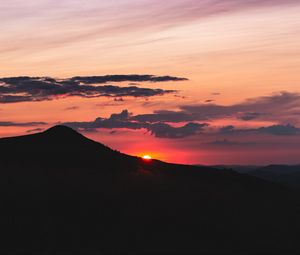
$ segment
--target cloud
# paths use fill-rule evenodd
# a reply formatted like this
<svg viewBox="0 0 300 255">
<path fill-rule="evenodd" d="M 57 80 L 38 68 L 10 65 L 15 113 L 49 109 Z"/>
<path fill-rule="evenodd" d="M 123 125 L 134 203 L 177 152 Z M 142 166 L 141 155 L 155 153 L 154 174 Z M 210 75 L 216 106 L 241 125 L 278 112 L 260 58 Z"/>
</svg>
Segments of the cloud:
<svg viewBox="0 0 300 255">
<path fill-rule="evenodd" d="M 237 118 L 241 120 L 248 121 L 252 120 L 257 119 L 260 117 L 266 115 L 261 113 L 255 112 L 243 112 L 245 113 L 241 113 L 237 114 Z"/>
<path fill-rule="evenodd" d="M 180 111 L 174 111 L 158 110 L 151 114 L 142 114 L 134 117 L 135 120 L 149 122 L 155 122 L 159 121 L 168 122 L 201 121 L 212 121 L 217 119 L 232 118 L 244 121 L 256 120 L 261 121 L 270 121 L 277 122 L 281 124 L 296 124 L 300 121 L 297 115 L 300 109 L 300 93 L 283 92 L 267 96 L 248 99 L 240 103 L 229 105 L 207 104 L 207 103 L 191 105 L 182 105 L 179 107 Z"/>
<path fill-rule="evenodd" d="M 114 98 L 114 101 L 117 102 L 124 102 L 125 101 L 122 97 L 120 98 Z"/>
<path fill-rule="evenodd" d="M 162 110 L 158 110 L 160 111 L 154 111 L 154 113 L 152 114 L 143 114 L 134 116 L 133 119 L 138 121 L 145 122 L 153 123 L 158 122 L 170 122 L 177 123 L 181 122 L 192 121 L 196 119 L 190 114 L 186 112 L 172 111 Z"/>
<path fill-rule="evenodd" d="M 248 142 L 232 141 L 227 139 L 223 139 L 221 140 L 217 140 L 206 143 L 205 145 L 214 146 L 218 146 L 216 147 L 223 146 L 246 146 L 257 145 L 257 143 L 252 142 Z"/>
<path fill-rule="evenodd" d="M 98 129 L 129 129 L 134 130 L 145 129 L 157 138 L 169 138 L 171 139 L 182 138 L 199 134 L 203 134 L 216 136 L 223 135 L 241 135 L 262 134 L 278 136 L 291 136 L 300 135 L 300 128 L 294 126 L 289 124 L 285 125 L 274 125 L 263 127 L 243 129 L 231 125 L 219 128 L 217 131 L 207 130 L 205 129 L 210 125 L 206 123 L 188 122 L 182 126 L 173 126 L 162 121 L 152 122 L 144 121 L 144 119 L 136 118 L 141 115 L 134 116 L 126 110 L 124 110 L 120 113 L 113 114 L 108 118 L 97 117 L 94 121 L 86 122 L 67 122 L 62 124 L 77 130 L 94 132 Z M 226 139 L 223 140 L 217 140 L 211 143 L 211 145 L 234 145 Z"/>
<path fill-rule="evenodd" d="M 234 145 L 226 138 L 221 138 L 219 137 L 235 136 L 241 138 L 250 137 L 254 135 L 290 136 L 296 136 L 300 135 L 300 128 L 290 124 L 279 124 L 254 128 L 240 128 L 233 125 L 224 126 L 220 128 L 216 127 L 206 128 L 210 125 L 207 123 L 202 123 L 191 121 L 191 116 L 182 114 L 165 111 L 160 111 L 153 114 L 138 115 L 134 115 L 127 110 L 121 111 L 123 112 L 111 114 L 108 118 L 99 117 L 92 121 L 80 122 L 70 122 L 60 123 L 61 125 L 65 125 L 79 131 L 90 132 L 97 132 L 98 129 L 110 129 L 112 130 L 111 134 L 115 134 L 114 129 L 147 130 L 152 135 L 158 138 L 168 138 L 170 139 L 183 138 L 200 134 L 208 137 L 215 137 L 216 140 L 206 144 L 209 145 Z M 0 122 L 0 126 L 36 126 L 49 124 L 50 123 L 38 122 L 27 122 L 23 123 L 13 122 Z M 172 121 L 174 123 L 185 123 L 182 125 L 171 125 Z M 41 129 L 32 129 L 27 132 L 39 131 Z"/>
<path fill-rule="evenodd" d="M 112 120 L 118 120 L 125 121 L 129 119 L 131 115 L 128 110 L 123 110 L 121 113 L 117 114 L 112 114 L 110 118 Z"/>
<path fill-rule="evenodd" d="M 110 129 L 123 129 L 121 128 L 136 130 L 141 129 L 145 129 L 149 132 L 156 137 L 161 138 L 171 138 L 173 139 L 178 138 L 182 138 L 194 135 L 202 131 L 202 129 L 208 125 L 204 123 L 188 123 L 183 126 L 179 127 L 174 127 L 168 124 L 161 122 L 151 123 L 140 120 L 137 121 L 136 116 L 132 116 L 127 110 L 123 110 L 121 113 L 113 114 L 108 118 L 104 118 L 98 117 L 94 121 L 88 122 L 68 122 L 62 124 L 78 130 L 89 131 L 94 131 L 99 128 Z"/>
<path fill-rule="evenodd" d="M 72 78 L 69 80 L 77 83 L 92 84 L 98 84 L 111 82 L 169 82 L 181 81 L 185 81 L 189 80 L 187 78 L 168 76 L 162 76 L 146 75 L 142 75 L 133 74 L 129 75 L 114 75 L 96 76 L 92 76 L 82 77 L 78 76 Z M 138 86 L 139 84 L 138 83 L 134 83 L 133 87 L 134 86 Z"/>
<path fill-rule="evenodd" d="M 195 135 L 202 131 L 205 126 L 206 128 L 207 124 L 203 123 L 204 124 L 195 123 L 191 123 L 191 122 L 181 127 L 173 127 L 167 124 L 163 123 L 157 123 L 149 125 L 147 129 L 156 137 L 161 138 L 171 138 L 173 139 L 178 138 L 182 138 Z"/>
<path fill-rule="evenodd" d="M 258 128 L 248 128 L 241 129 L 234 126 L 228 126 L 219 128 L 216 134 L 226 135 L 249 134 L 264 134 L 281 136 L 294 135 L 299 135 L 299 129 L 296 125 L 299 121 L 298 115 L 300 107 L 300 97 L 299 93 L 281 92 L 273 95 L 248 99 L 240 103 L 229 105 L 206 104 L 188 105 L 183 105 L 179 107 L 179 111 L 158 110 L 148 114 L 132 115 L 126 110 L 118 114 L 113 114 L 108 118 L 98 118 L 94 121 L 90 122 L 83 122 L 65 123 L 74 128 L 81 128 L 85 130 L 91 130 L 99 128 L 111 128 L 146 129 L 153 135 L 157 137 L 174 138 L 179 138 L 194 135 L 202 131 L 207 126 L 206 122 L 227 118 L 235 118 L 235 119 L 248 122 L 254 120 L 258 123 L 267 121 L 274 122 L 274 125 L 258 127 Z M 171 125 L 170 123 L 185 123 L 181 127 Z M 210 134 L 215 133 L 211 129 Z M 206 123 L 198 123 L 204 121 Z"/>
<path fill-rule="evenodd" d="M 89 131 L 94 130 L 99 128 L 114 129 L 120 128 L 137 129 L 141 129 L 145 127 L 143 123 L 135 122 L 130 120 L 130 114 L 128 110 L 124 110 L 120 113 L 117 114 L 113 114 L 108 118 L 97 117 L 94 121 L 86 122 L 67 122 L 62 124 L 65 125 L 77 130 L 80 129 L 87 131 Z"/>
<path fill-rule="evenodd" d="M 112 1 L 87 0 L 87 5 L 83 8 L 81 2 L 77 0 L 69 1 L 60 1 L 60 4 L 53 4 L 52 1 L 40 0 L 38 4 L 31 4 L 38 1 L 4 1 L 0 10 L 0 15 L 5 24 L 15 24 L 21 21 L 25 24 L 33 24 L 36 32 L 34 36 L 30 36 L 12 43 L 5 47 L 5 52 L 18 51 L 22 42 L 33 48 L 38 46 L 42 48 L 55 47 L 80 41 L 84 41 L 99 38 L 139 32 L 138 38 L 142 37 L 141 33 L 150 34 L 154 32 L 164 30 L 198 20 L 202 20 L 212 16 L 215 16 L 262 8 L 293 4 L 299 4 L 299 0 L 186 0 L 165 0 L 162 4 L 160 0 L 135 0 L 129 1 L 117 0 L 110 3 Z M 74 30 L 74 25 L 80 28 Z M 155 39 L 151 38 L 148 40 L 151 42 Z M 63 24 L 58 27 L 57 24 Z M 142 42 L 136 42 L 137 45 Z"/>
<path fill-rule="evenodd" d="M 276 135 L 284 136 L 288 135 L 299 135 L 300 133 L 300 128 L 298 128 L 288 124 L 289 125 L 274 125 L 267 127 L 262 127 L 256 130 L 256 132 L 269 134 Z"/>
<path fill-rule="evenodd" d="M 25 131 L 28 133 L 33 133 L 45 131 L 44 130 L 43 128 L 34 128 L 36 129 L 32 129 Z"/>
<path fill-rule="evenodd" d="M 139 75 L 110 75 L 106 76 L 76 77 L 62 80 L 49 77 L 20 77 L 0 78 L 0 103 L 6 103 L 27 102 L 51 100 L 66 97 L 75 96 L 87 98 L 91 98 L 104 96 L 111 97 L 124 97 L 128 96 L 137 97 L 147 97 L 176 92 L 173 90 L 169 90 L 146 88 L 142 88 L 135 86 L 122 87 L 104 84 L 106 85 L 96 85 L 113 81 L 115 82 L 128 81 L 143 81 L 156 82 L 173 81 L 186 80 L 182 78 L 167 76 Z"/>
<path fill-rule="evenodd" d="M 1 127 L 25 127 L 36 126 L 45 125 L 48 123 L 42 122 L 17 122 L 1 121 L 0 124 Z"/>
<path fill-rule="evenodd" d="M 70 111 L 77 110 L 81 107 L 78 106 L 73 106 L 65 108 L 66 111 Z"/>
<path fill-rule="evenodd" d="M 219 129 L 219 132 L 222 133 L 226 134 L 231 133 L 235 131 L 235 127 L 233 125 L 230 125 L 223 127 Z"/>
<path fill-rule="evenodd" d="M 219 133 L 223 134 L 227 134 L 231 135 L 238 134 L 266 134 L 278 136 L 291 136 L 300 135 L 300 128 L 294 126 L 289 124 L 285 125 L 273 125 L 265 127 L 254 128 L 250 129 L 239 129 L 233 126 L 232 125 L 223 127 L 219 129 Z"/>
<path fill-rule="evenodd" d="M 254 98 L 249 99 L 241 103 L 225 106 L 227 105 L 207 104 L 189 105 L 185 105 L 181 106 L 182 111 L 193 115 L 195 119 L 212 119 L 228 117 L 232 117 L 241 118 L 242 115 L 244 120 L 254 119 L 259 119 L 263 116 L 263 119 L 275 120 L 279 118 L 284 118 L 287 113 L 288 115 L 292 112 L 300 107 L 300 94 L 296 93 L 286 92 L 280 92 L 280 93 L 269 96 Z"/>
</svg>

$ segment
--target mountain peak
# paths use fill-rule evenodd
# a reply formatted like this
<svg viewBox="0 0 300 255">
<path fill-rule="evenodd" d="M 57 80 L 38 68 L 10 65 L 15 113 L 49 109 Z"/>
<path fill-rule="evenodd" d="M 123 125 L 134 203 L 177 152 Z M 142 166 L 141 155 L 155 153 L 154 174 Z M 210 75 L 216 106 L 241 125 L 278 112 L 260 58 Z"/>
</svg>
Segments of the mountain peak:
<svg viewBox="0 0 300 255">
<path fill-rule="evenodd" d="M 57 125 L 48 129 L 41 133 L 40 134 L 40 135 L 45 138 L 43 139 L 50 140 L 50 142 L 59 141 L 59 143 L 61 143 L 65 142 L 70 143 L 88 141 L 89 139 L 85 137 L 81 134 L 75 130 L 69 127 L 61 125 Z"/>
<path fill-rule="evenodd" d="M 58 125 L 54 126 L 44 131 L 43 133 L 47 134 L 56 133 L 56 134 L 61 133 L 65 134 L 70 133 L 74 134 L 74 133 L 78 134 L 78 132 L 77 132 L 73 129 L 69 127 L 62 125 Z"/>
<path fill-rule="evenodd" d="M 4 157 L 6 158 L 7 165 L 13 165 L 15 155 L 18 154 L 19 159 L 23 164 L 33 168 L 44 165 L 48 167 L 60 166 L 60 167 L 81 167 L 84 169 L 87 167 L 92 167 L 104 165 L 105 167 L 113 164 L 112 162 L 119 158 L 124 159 L 119 153 L 115 152 L 108 147 L 100 143 L 93 141 L 74 130 L 66 126 L 59 125 L 49 128 L 43 132 L 17 137 L 13 137 L 2 140 L 0 140 L 0 151 L 5 151 Z"/>
</svg>

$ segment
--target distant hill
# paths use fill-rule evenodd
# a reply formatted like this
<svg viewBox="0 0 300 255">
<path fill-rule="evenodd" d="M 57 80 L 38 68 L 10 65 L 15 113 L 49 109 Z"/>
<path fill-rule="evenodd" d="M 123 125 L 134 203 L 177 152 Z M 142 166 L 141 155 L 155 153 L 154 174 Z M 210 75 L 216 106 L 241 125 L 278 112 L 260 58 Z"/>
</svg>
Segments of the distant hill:
<svg viewBox="0 0 300 255">
<path fill-rule="evenodd" d="M 228 169 L 232 169 L 237 172 L 240 173 L 247 173 L 252 171 L 253 170 L 257 170 L 255 169 L 259 168 L 263 166 L 246 165 L 212 165 L 214 166 L 210 166 L 217 169 L 223 169 L 221 170 Z"/>
<path fill-rule="evenodd" d="M 291 191 L 276 184 L 230 170 L 165 163 L 157 160 L 148 161 L 121 153 L 88 139 L 71 129 L 63 126 L 57 126 L 41 133 L 25 136 L 0 139 L 1 170 L 0 175 L 0 231 L 1 237 L 0 254 L 109 254 L 126 254 L 155 253 L 159 254 L 202 253 L 276 253 L 299 252 L 300 210 L 298 200 Z"/>
<path fill-rule="evenodd" d="M 290 187 L 298 189 L 300 189 L 300 165 L 291 166 L 287 165 L 268 165 L 270 166 L 261 167 L 247 172 L 247 174 L 266 180 L 274 182 Z"/>
</svg>

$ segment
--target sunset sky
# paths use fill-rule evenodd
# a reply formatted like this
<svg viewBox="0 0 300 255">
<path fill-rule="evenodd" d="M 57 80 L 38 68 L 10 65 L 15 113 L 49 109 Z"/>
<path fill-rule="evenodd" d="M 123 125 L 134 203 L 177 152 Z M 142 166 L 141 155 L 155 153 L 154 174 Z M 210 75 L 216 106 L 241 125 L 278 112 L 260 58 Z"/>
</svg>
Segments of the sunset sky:
<svg viewBox="0 0 300 255">
<path fill-rule="evenodd" d="M 0 137 L 29 134 L 41 131 L 57 124 L 67 125 L 96 140 L 125 153 L 141 156 L 147 154 L 155 158 L 170 162 L 193 164 L 267 164 L 275 163 L 300 164 L 300 0 L 68 0 L 2 0 L 0 7 Z"/>
</svg>

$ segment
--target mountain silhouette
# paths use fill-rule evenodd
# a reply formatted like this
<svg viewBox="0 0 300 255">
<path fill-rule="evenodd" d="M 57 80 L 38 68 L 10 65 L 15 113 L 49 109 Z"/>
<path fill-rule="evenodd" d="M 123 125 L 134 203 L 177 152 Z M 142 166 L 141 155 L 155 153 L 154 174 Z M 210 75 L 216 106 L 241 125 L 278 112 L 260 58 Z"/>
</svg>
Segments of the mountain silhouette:
<svg viewBox="0 0 300 255">
<path fill-rule="evenodd" d="M 270 166 L 260 167 L 252 170 L 248 172 L 248 174 L 265 180 L 281 184 L 285 186 L 300 190 L 300 165 L 268 165 Z"/>
<path fill-rule="evenodd" d="M 283 253 L 300 251 L 298 240 L 299 232 L 299 205 L 298 200 L 291 191 L 280 186 L 248 175 L 243 175 L 231 170 L 223 170 L 207 167 L 171 164 L 156 160 L 147 161 L 115 151 L 102 144 L 93 141 L 67 127 L 56 126 L 41 133 L 24 136 L 0 139 L 1 166 L 0 179 L 0 230 L 2 238 L 0 249 L 1 254 L 49 253 L 64 254 L 92 254 L 183 253 L 221 253 L 236 252 Z"/>
<path fill-rule="evenodd" d="M 4 163 L 20 165 L 34 167 L 38 166 L 49 167 L 55 166 L 58 167 L 62 166 L 79 167 L 85 167 L 94 166 L 95 163 L 105 163 L 105 161 L 111 158 L 117 159 L 122 158 L 122 155 L 99 143 L 97 143 L 83 136 L 72 129 L 64 126 L 55 126 L 41 133 L 13 138 L 5 138 L 1 139 L 1 145 L 5 154 Z"/>
</svg>

